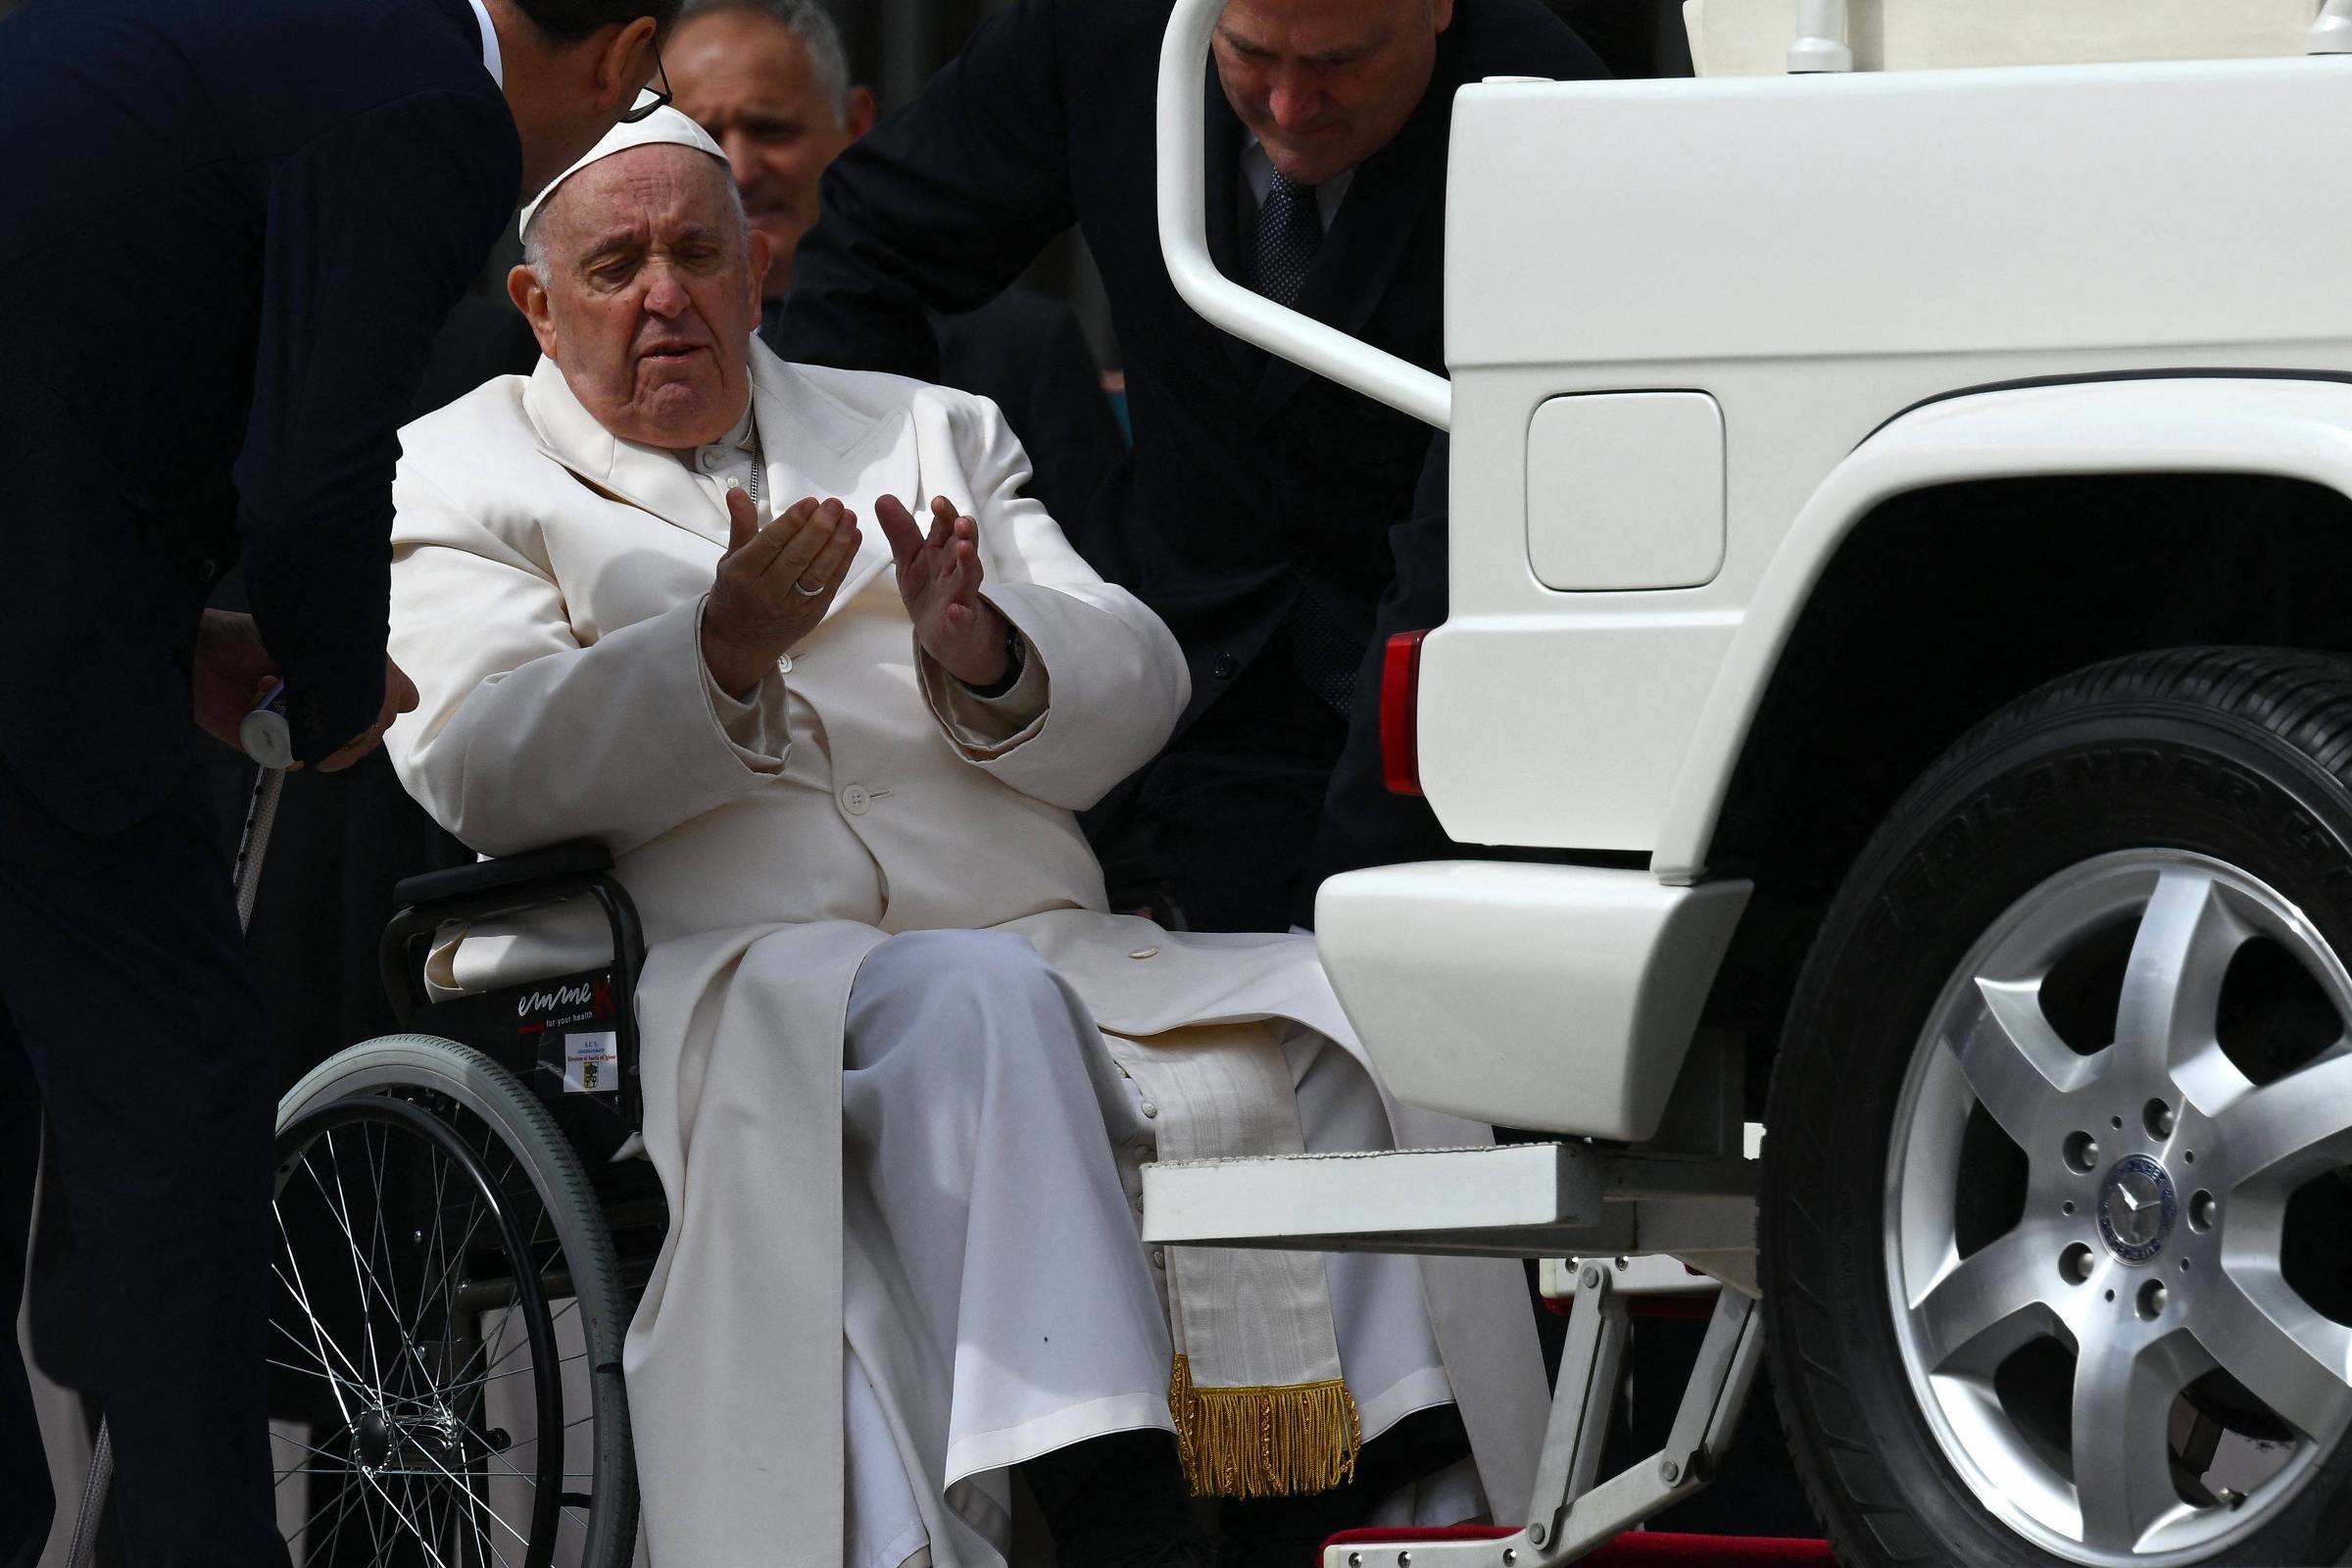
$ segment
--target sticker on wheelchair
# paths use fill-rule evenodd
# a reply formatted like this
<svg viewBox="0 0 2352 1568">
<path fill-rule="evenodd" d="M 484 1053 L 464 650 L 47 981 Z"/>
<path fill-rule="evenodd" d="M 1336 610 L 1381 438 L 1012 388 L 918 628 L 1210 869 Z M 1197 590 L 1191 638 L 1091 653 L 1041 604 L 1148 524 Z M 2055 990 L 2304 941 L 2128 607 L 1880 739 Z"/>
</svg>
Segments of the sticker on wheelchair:
<svg viewBox="0 0 2352 1568">
<path fill-rule="evenodd" d="M 619 1055 L 616 1031 L 564 1034 L 564 1092 L 567 1094 L 589 1094 L 609 1092 L 617 1087 Z"/>
</svg>

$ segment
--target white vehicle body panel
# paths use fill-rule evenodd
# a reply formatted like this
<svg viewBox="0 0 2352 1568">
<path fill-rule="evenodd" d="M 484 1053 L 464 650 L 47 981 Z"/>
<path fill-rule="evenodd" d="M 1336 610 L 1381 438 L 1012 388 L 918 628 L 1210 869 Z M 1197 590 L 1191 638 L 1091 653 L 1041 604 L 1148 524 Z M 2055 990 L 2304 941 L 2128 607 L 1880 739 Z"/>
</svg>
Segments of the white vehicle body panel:
<svg viewBox="0 0 2352 1568">
<path fill-rule="evenodd" d="M 1853 522 L 1891 496 L 1949 482 L 2040 474 L 2254 472 L 2303 479 L 2352 495 L 2352 383 L 2316 379 L 2171 378 L 2087 382 L 1977 394 L 1928 406 L 1894 421 L 1840 466 L 1800 514 L 1753 596 L 1696 729 L 1652 859 L 1651 872 L 1666 883 L 1697 878 L 1742 746 L 1774 666 L 1821 571 Z"/>
<path fill-rule="evenodd" d="M 1409 1102 L 1491 1122 L 1626 1141 L 1651 1137 L 1682 1066 L 1705 997 L 1751 889 L 1743 881 L 1669 888 L 1642 871 L 1475 861 L 1448 861 L 1376 868 L 1330 879 L 1317 898 L 1317 940 L 1335 987 L 1390 1090 Z"/>
<path fill-rule="evenodd" d="M 2352 246 L 2352 205 L 2328 197 L 2352 162 L 2352 61 L 2294 59 L 1770 79 L 1483 85 L 1458 97 L 1448 199 L 1448 357 L 1452 371 L 1452 612 L 1423 650 L 1420 727 L 1423 787 L 1449 833 L 1467 842 L 1644 853 L 1661 848 L 1687 763 L 1709 776 L 1728 760 L 1691 755 L 1718 682 L 1759 691 L 1740 655 L 1771 650 L 1737 634 L 1784 550 L 1834 548 L 1837 538 L 1789 531 L 1811 499 L 1876 428 L 1911 405 L 1972 387 L 2032 378 L 2186 369 L 2352 368 L 2352 293 L 2332 283 Z M 1548 589 L 1532 567 L 1526 531 L 1494 520 L 1531 517 L 1526 438 L 1540 405 L 1569 393 L 1701 391 L 1724 416 L 1727 533 L 1722 570 L 1697 589 L 1610 593 Z M 1507 766 L 1489 745 L 1499 732 L 1514 738 Z"/>
</svg>

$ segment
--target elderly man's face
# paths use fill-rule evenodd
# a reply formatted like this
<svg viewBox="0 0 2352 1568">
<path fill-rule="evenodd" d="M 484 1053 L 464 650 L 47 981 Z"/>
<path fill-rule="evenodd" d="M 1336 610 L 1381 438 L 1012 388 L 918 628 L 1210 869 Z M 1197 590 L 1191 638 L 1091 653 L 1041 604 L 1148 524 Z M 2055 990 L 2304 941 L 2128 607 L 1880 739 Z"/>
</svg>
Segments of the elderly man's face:
<svg viewBox="0 0 2352 1568">
<path fill-rule="evenodd" d="M 1291 179 L 1318 185 L 1360 165 L 1391 142 L 1419 104 L 1433 74 L 1438 34 L 1450 24 L 1453 0 L 1231 0 L 1214 33 L 1213 54 L 1225 95 L 1238 116 L 1258 136 L 1275 167 Z"/>
<path fill-rule="evenodd" d="M 765 298 L 781 299 L 789 289 L 793 259 L 800 239 L 818 220 L 818 179 L 832 161 L 870 126 L 876 114 L 872 94 L 861 86 L 851 90 L 845 110 L 828 92 L 805 44 L 792 29 L 772 17 L 749 10 L 725 10 L 681 23 L 663 54 L 677 108 L 702 124 L 724 149 L 752 224 L 769 239 L 771 259 L 762 287 Z"/>
<path fill-rule="evenodd" d="M 766 240 L 742 229 L 726 190 L 726 172 L 706 153 L 680 145 L 655 144 L 613 154 L 575 173 L 560 187 L 540 216 L 544 278 L 523 268 L 510 276 L 510 289 L 575 396 L 613 435 L 672 450 L 706 444 L 723 434 L 740 417 L 749 394 L 748 345 L 758 315 L 758 279 L 766 269 Z"/>
</svg>

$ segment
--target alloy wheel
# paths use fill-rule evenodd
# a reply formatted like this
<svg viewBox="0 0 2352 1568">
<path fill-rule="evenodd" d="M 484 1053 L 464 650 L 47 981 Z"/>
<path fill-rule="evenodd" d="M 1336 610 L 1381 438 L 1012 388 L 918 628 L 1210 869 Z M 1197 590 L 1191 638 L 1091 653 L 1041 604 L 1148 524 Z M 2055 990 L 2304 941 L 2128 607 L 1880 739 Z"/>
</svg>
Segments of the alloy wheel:
<svg viewBox="0 0 2352 1568">
<path fill-rule="evenodd" d="M 1995 921 L 1955 971 L 1919 1041 L 1894 1119 L 1884 1212 L 1896 1342 L 1914 1394 L 1944 1457 L 1984 1507 L 2045 1552 L 2098 1568 L 2204 1560 L 2256 1531 L 2296 1494 L 2352 1425 L 2352 1291 L 2339 1260 L 2352 1211 L 2352 980 L 2303 913 L 2258 879 L 2212 858 L 2155 848 L 2103 856 L 2046 880 Z"/>
</svg>

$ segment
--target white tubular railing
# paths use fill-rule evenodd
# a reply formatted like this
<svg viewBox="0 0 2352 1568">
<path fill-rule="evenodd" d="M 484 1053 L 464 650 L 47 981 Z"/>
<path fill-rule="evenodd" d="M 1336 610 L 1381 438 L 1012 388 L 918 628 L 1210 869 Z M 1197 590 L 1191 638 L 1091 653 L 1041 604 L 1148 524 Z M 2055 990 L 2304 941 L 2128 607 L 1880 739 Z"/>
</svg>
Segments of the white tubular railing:
<svg viewBox="0 0 2352 1568">
<path fill-rule="evenodd" d="M 1848 73 L 1853 70 L 1853 56 L 1848 40 L 1848 0 L 1798 0 L 1796 36 L 1788 52 L 1787 69 L 1789 74 Z"/>
<path fill-rule="evenodd" d="M 2327 0 L 2310 32 L 2306 51 L 2311 54 L 2352 54 L 2352 0 Z"/>
<path fill-rule="evenodd" d="M 1227 0 L 1177 0 L 1163 42 L 1157 96 L 1157 212 L 1164 259 L 1179 295 L 1210 324 L 1444 430 L 1449 427 L 1452 402 L 1449 381 L 1246 288 L 1218 272 L 1207 248 L 1205 217 L 1204 80 L 1211 35 Z"/>
</svg>

